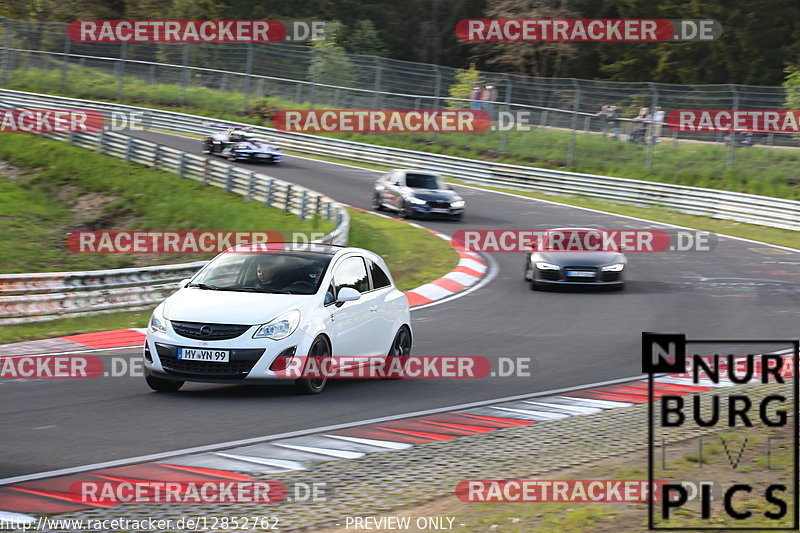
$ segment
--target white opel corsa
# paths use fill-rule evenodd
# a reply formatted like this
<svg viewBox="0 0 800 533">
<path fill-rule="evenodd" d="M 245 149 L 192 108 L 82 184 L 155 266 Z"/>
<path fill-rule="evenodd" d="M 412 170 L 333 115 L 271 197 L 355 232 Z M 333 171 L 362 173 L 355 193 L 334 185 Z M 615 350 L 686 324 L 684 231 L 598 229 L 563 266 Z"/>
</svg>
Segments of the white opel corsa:
<svg viewBox="0 0 800 533">
<path fill-rule="evenodd" d="M 323 358 L 341 356 L 360 356 L 389 363 L 393 357 L 405 357 L 410 354 L 412 338 L 408 300 L 395 286 L 385 263 L 380 256 L 364 249 L 326 245 L 292 244 L 266 245 L 238 246 L 217 256 L 191 279 L 182 281 L 179 289 L 155 309 L 149 323 L 144 350 L 146 381 L 152 389 L 161 392 L 175 392 L 187 381 L 218 383 L 292 383 L 300 393 L 317 394 L 323 390 L 328 378 L 319 373 L 288 380 L 285 370 L 294 359 Z"/>
</svg>

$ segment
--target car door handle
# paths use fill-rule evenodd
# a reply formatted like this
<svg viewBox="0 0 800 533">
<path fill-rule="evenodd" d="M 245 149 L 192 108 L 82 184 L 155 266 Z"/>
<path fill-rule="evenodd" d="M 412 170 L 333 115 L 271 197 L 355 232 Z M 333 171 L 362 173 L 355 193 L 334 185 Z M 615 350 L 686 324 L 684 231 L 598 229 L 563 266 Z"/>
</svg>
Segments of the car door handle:
<svg viewBox="0 0 800 533">
<path fill-rule="evenodd" d="M 374 313 L 378 311 L 378 306 L 373 306 L 369 308 L 369 311 Z"/>
</svg>

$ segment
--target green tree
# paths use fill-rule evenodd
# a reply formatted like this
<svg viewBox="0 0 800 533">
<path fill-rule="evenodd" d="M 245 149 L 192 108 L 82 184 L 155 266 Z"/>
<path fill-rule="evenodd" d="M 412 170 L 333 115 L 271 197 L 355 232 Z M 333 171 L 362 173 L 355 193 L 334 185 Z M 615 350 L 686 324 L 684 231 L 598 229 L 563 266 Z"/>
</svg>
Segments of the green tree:
<svg viewBox="0 0 800 533">
<path fill-rule="evenodd" d="M 481 83 L 480 73 L 476 68 L 473 62 L 468 69 L 458 69 L 455 75 L 456 82 L 449 87 L 449 94 L 450 98 L 469 99 L 471 90 L 476 84 Z M 458 101 L 448 101 L 447 106 L 450 109 L 467 109 L 470 105 L 466 102 Z"/>
<path fill-rule="evenodd" d="M 372 55 L 385 57 L 388 52 L 385 44 L 375 26 L 371 20 L 359 20 L 354 24 L 352 29 L 344 44 L 345 49 L 350 53 L 366 55 Z"/>
<path fill-rule="evenodd" d="M 784 70 L 786 77 L 783 83 L 783 86 L 786 91 L 786 107 L 790 109 L 796 109 L 800 108 L 800 66 L 796 65 L 791 65 Z"/>
<path fill-rule="evenodd" d="M 309 79 L 313 79 L 316 83 L 340 86 L 353 86 L 355 79 L 353 66 L 342 47 L 336 44 L 334 40 L 325 39 L 312 42 L 313 58 L 309 67 Z"/>
</svg>

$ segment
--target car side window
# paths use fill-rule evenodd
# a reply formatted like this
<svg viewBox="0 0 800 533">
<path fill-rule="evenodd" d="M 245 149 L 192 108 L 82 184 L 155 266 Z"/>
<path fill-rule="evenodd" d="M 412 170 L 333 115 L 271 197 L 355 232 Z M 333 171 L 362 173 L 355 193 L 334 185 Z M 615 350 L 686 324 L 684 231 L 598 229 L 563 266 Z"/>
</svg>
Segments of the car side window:
<svg viewBox="0 0 800 533">
<path fill-rule="evenodd" d="M 368 260 L 372 282 L 373 289 L 377 289 L 386 287 L 391 285 L 391 282 L 388 276 L 379 265 L 372 261 Z"/>
<path fill-rule="evenodd" d="M 364 263 L 364 259 L 360 257 L 349 257 L 342 262 L 337 269 L 334 278 L 335 294 L 338 294 L 341 289 L 347 287 L 353 288 L 361 294 L 369 290 L 369 281 L 367 271 Z"/>
</svg>

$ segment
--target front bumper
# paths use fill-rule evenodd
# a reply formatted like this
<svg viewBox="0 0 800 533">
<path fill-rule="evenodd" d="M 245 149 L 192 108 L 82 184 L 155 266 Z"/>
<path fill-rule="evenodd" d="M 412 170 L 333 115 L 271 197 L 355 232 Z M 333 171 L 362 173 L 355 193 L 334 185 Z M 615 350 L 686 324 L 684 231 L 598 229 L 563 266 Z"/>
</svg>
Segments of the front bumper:
<svg viewBox="0 0 800 533">
<path fill-rule="evenodd" d="M 178 335 L 169 322 L 166 333 L 148 331 L 145 340 L 146 345 L 144 363 L 145 375 L 152 375 L 164 379 L 224 384 L 237 383 L 267 383 L 271 384 L 292 383 L 294 379 L 287 379 L 286 374 L 277 374 L 269 369 L 276 357 L 295 346 L 295 354 L 307 354 L 311 343 L 301 328 L 285 339 L 278 341 L 267 339 L 253 339 L 252 336 L 259 326 L 253 326 L 241 335 L 233 339 L 214 341 L 200 341 Z M 191 361 L 177 359 L 177 351 L 178 347 L 185 348 L 229 350 L 229 362 Z"/>
<path fill-rule="evenodd" d="M 425 205 L 410 204 L 408 209 L 414 216 L 421 217 L 459 217 L 463 215 L 464 209 L 463 207 L 459 208 L 445 207 L 436 207 Z"/>
<path fill-rule="evenodd" d="M 605 272 L 595 269 L 580 267 L 572 269 L 568 267 L 559 270 L 541 270 L 537 268 L 534 271 L 534 280 L 536 284 L 543 284 L 579 286 L 624 285 L 624 280 L 623 271 L 615 272 Z M 594 275 L 586 277 L 573 276 L 569 275 L 570 270 L 582 272 L 590 272 Z"/>
<path fill-rule="evenodd" d="M 282 154 L 270 153 L 247 153 L 235 152 L 234 155 L 237 161 L 261 162 L 268 163 L 279 163 L 282 159 Z"/>
</svg>

